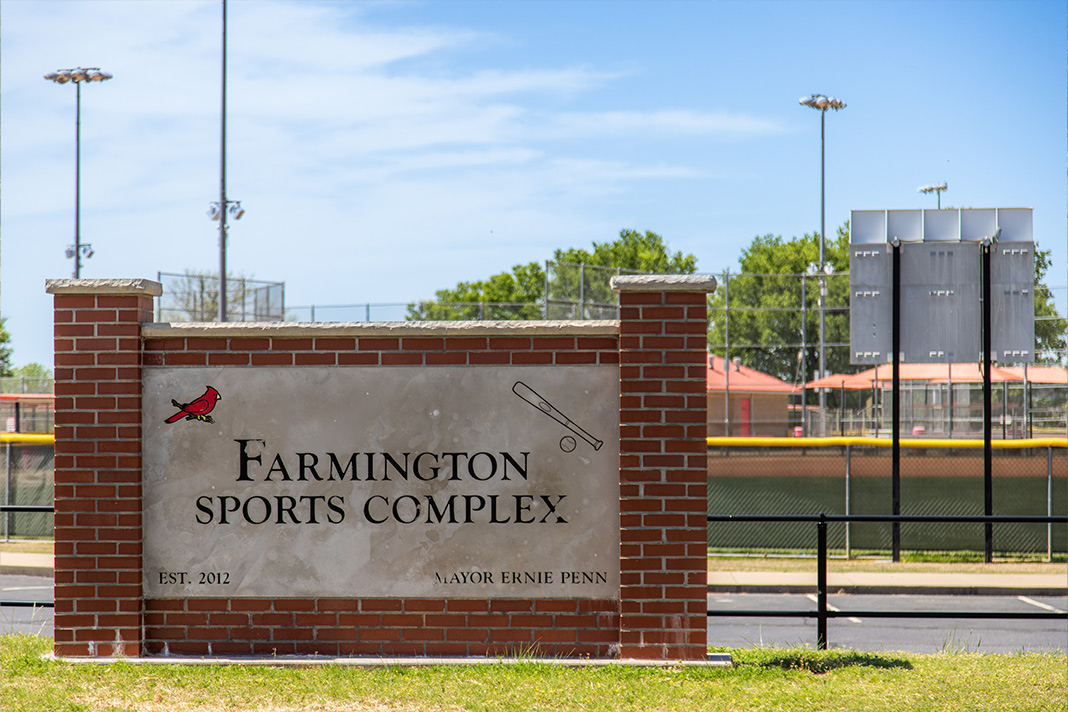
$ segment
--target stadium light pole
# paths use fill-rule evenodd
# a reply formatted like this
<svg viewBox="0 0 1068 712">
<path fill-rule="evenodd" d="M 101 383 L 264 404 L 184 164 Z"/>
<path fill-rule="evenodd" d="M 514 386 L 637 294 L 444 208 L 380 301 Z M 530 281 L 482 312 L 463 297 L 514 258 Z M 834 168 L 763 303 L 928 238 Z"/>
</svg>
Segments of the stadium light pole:
<svg viewBox="0 0 1068 712">
<path fill-rule="evenodd" d="M 819 373 L 817 377 L 826 376 L 826 365 L 825 306 L 827 290 L 826 276 L 833 271 L 833 265 L 829 265 L 826 260 L 825 235 L 825 116 L 828 109 L 840 110 L 846 107 L 845 102 L 820 94 L 799 98 L 799 104 L 819 110 L 821 117 L 821 217 L 819 251 L 819 261 L 816 266 L 819 277 L 819 299 L 818 303 L 819 317 Z M 823 434 L 822 424 L 826 403 L 826 393 L 824 389 L 820 389 L 821 434 Z"/>
<path fill-rule="evenodd" d="M 209 203 L 208 217 L 219 222 L 219 273 L 218 322 L 227 322 L 227 214 L 235 220 L 242 218 L 245 212 L 239 201 L 228 200 L 226 194 L 226 130 L 227 62 L 227 0 L 222 0 L 221 108 L 220 155 L 220 201 Z"/>
<path fill-rule="evenodd" d="M 74 82 L 76 89 L 76 173 L 75 196 L 75 229 L 74 244 L 67 247 L 66 256 L 74 259 L 73 276 L 76 280 L 80 277 L 82 255 L 89 259 L 93 254 L 92 245 L 82 245 L 80 238 L 80 87 L 82 82 L 102 82 L 111 79 L 113 75 L 94 67 L 88 68 L 77 67 L 72 69 L 63 69 L 44 75 L 45 79 L 60 84 Z"/>
<path fill-rule="evenodd" d="M 227 204 L 226 187 L 226 88 L 227 68 L 226 64 L 227 54 L 227 0 L 222 0 L 222 43 L 221 66 L 221 139 L 220 162 L 220 199 L 218 206 L 220 258 L 219 271 L 218 322 L 223 322 L 227 321 L 226 266 L 227 232 L 226 223 L 226 210 Z"/>
<path fill-rule="evenodd" d="M 924 185 L 918 188 L 918 192 L 928 194 L 932 192 L 936 192 L 938 198 L 937 205 L 938 209 L 940 209 L 940 196 L 942 192 L 948 189 L 948 185 L 945 181 L 941 183 Z"/>
</svg>

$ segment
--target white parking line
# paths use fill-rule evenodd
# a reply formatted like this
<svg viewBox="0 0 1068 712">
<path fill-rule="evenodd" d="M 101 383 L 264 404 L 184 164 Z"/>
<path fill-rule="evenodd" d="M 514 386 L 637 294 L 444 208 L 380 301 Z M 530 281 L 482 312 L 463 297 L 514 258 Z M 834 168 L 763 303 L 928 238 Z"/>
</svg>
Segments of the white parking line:
<svg viewBox="0 0 1068 712">
<path fill-rule="evenodd" d="M 5 591 L 18 591 L 41 590 L 47 590 L 53 588 L 52 586 L 25 586 L 21 587 L 6 587 L 0 588 L 0 590 Z"/>
<path fill-rule="evenodd" d="M 814 603 L 818 603 L 818 597 L 814 594 L 807 594 L 806 597 Z M 828 603 L 827 605 L 827 609 L 833 612 L 840 612 L 840 609 Z M 854 617 L 848 617 L 847 620 L 854 623 L 862 623 L 861 619 Z"/>
<path fill-rule="evenodd" d="M 1067 612 L 1024 596 L 1018 596 L 1017 599 L 1022 602 L 1059 614 L 1064 614 Z"/>
</svg>

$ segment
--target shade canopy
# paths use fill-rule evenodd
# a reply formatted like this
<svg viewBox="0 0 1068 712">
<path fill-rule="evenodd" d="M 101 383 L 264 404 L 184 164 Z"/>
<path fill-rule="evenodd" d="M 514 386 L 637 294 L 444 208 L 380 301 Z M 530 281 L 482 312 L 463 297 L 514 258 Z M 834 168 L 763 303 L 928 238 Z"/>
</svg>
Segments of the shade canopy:
<svg viewBox="0 0 1068 712">
<path fill-rule="evenodd" d="M 904 363 L 900 365 L 900 380 L 905 381 L 921 381 L 931 383 L 983 383 L 983 374 L 978 363 L 934 364 Z M 852 390 L 869 389 L 876 383 L 884 384 L 893 378 L 891 364 L 884 364 L 855 374 L 832 374 L 805 384 L 807 389 L 843 389 Z M 1068 384 L 1068 370 L 1059 366 L 1034 366 L 1026 368 L 1026 380 L 1031 383 L 1050 384 Z M 992 366 L 991 371 L 991 381 L 995 383 L 1010 382 L 1022 383 L 1025 379 L 1025 369 L 1021 367 L 1006 367 Z"/>
</svg>

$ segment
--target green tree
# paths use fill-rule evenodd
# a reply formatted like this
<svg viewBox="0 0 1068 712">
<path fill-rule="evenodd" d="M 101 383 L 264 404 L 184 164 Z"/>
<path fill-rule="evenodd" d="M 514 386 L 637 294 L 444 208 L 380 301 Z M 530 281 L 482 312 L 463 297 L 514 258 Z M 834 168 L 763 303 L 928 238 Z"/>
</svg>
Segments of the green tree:
<svg viewBox="0 0 1068 712">
<path fill-rule="evenodd" d="M 52 393 L 54 389 L 53 371 L 38 363 L 34 362 L 12 369 L 11 378 L 14 387 L 10 389 L 15 392 L 28 393 Z"/>
<path fill-rule="evenodd" d="M 661 236 L 649 231 L 644 232 L 623 229 L 616 241 L 593 244 L 592 251 L 579 248 L 555 250 L 549 281 L 551 318 L 560 318 L 556 307 L 563 303 L 569 305 L 567 316 L 575 318 L 579 303 L 591 306 L 614 305 L 615 299 L 606 279 L 618 271 L 649 273 L 693 273 L 696 267 L 696 257 L 670 251 Z M 407 316 L 409 320 L 450 320 L 483 318 L 497 320 L 536 319 L 544 317 L 546 275 L 541 264 L 532 262 L 483 280 L 459 283 L 455 288 L 438 290 L 433 301 L 409 304 Z M 577 264 L 606 270 L 581 270 Z M 584 309 L 586 319 L 597 313 Z"/>
<path fill-rule="evenodd" d="M 692 274 L 696 268 L 696 256 L 670 251 L 661 236 L 651 231 L 641 232 L 625 229 L 620 231 L 618 240 L 602 243 L 593 242 L 593 251 L 578 248 L 556 250 L 549 280 L 550 318 L 614 318 L 617 299 L 610 285 L 610 278 L 616 274 L 629 273 Z"/>
<path fill-rule="evenodd" d="M 527 264 L 515 265 L 511 271 L 495 275 L 485 280 L 459 283 L 455 288 L 435 291 L 435 301 L 421 302 L 408 305 L 406 319 L 411 320 L 472 320 L 476 319 L 497 320 L 538 319 L 542 314 L 541 300 L 544 293 L 544 271 L 538 263 L 532 262 Z"/>
<path fill-rule="evenodd" d="M 802 367 L 807 380 L 812 380 L 818 368 L 819 296 L 821 282 L 826 284 L 825 319 L 825 342 L 829 344 L 849 342 L 849 312 L 841 308 L 848 305 L 849 232 L 847 224 L 825 243 L 826 261 L 835 268 L 831 275 L 803 277 L 811 264 L 819 262 L 819 233 L 786 239 L 770 234 L 756 237 L 739 259 L 739 273 L 725 275 L 710 301 L 709 350 L 725 357 L 728 332 L 726 316 L 729 312 L 729 343 L 733 347 L 730 357 L 740 357 L 745 364 L 789 382 L 800 382 Z M 828 347 L 825 351 L 826 367 L 829 372 L 842 372 L 848 368 L 848 348 Z M 802 350 L 802 290 L 804 292 L 806 349 Z M 729 294 L 729 310 L 724 309 Z"/>
<path fill-rule="evenodd" d="M 10 346 L 11 338 L 9 333 L 6 329 L 6 318 L 0 318 L 0 377 L 8 377 L 12 375 L 12 368 L 11 363 L 12 349 Z"/>
<path fill-rule="evenodd" d="M 1068 332 L 1068 321 L 1056 311 L 1052 298 L 1052 293 L 1045 285 L 1045 277 L 1050 265 L 1050 250 L 1039 250 L 1036 243 L 1035 254 L 1035 326 L 1036 349 L 1040 362 L 1049 363 L 1065 363 L 1068 359 L 1066 336 Z"/>
<path fill-rule="evenodd" d="M 660 235 L 650 231 L 643 233 L 634 230 L 624 229 L 619 232 L 619 238 L 611 242 L 602 243 L 594 242 L 592 252 L 579 248 L 564 250 L 559 249 L 554 252 L 554 260 L 561 262 L 632 270 L 643 273 L 692 274 L 696 268 L 696 258 L 693 254 L 685 255 L 680 251 L 672 253 Z"/>
</svg>

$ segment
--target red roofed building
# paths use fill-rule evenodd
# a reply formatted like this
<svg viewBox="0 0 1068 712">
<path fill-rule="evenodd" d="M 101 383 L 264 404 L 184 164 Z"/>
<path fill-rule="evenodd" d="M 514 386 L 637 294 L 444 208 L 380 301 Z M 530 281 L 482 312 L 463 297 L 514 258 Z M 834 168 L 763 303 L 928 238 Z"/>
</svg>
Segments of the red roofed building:
<svg viewBox="0 0 1068 712">
<path fill-rule="evenodd" d="M 0 393 L 0 432 L 47 433 L 54 431 L 54 406 L 55 398 L 54 394 Z"/>
<path fill-rule="evenodd" d="M 766 436 L 785 437 L 790 434 L 789 411 L 789 399 L 795 389 L 792 385 L 767 374 L 741 364 L 738 358 L 727 365 L 722 357 L 709 355 L 706 376 L 706 384 L 708 403 L 708 436 Z"/>
</svg>

